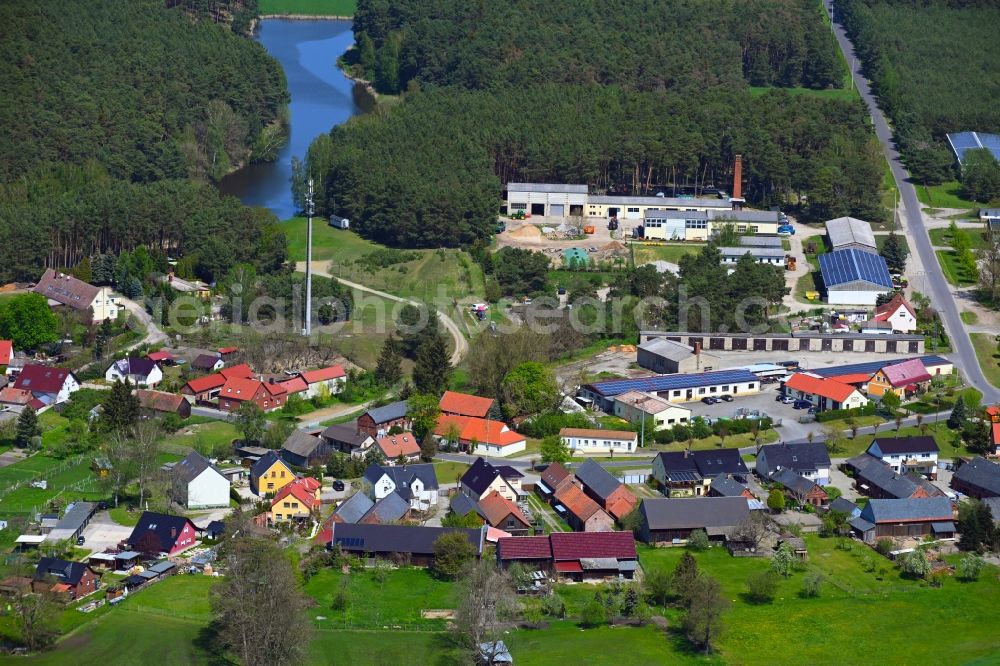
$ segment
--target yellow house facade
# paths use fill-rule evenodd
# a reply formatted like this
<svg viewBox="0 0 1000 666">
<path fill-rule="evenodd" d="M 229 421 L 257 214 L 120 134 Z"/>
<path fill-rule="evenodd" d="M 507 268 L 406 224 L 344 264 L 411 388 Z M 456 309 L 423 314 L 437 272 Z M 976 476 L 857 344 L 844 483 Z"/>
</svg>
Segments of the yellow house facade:
<svg viewBox="0 0 1000 666">
<path fill-rule="evenodd" d="M 275 452 L 271 451 L 256 462 L 251 469 L 250 480 L 251 488 L 255 494 L 260 496 L 272 494 L 276 494 L 296 479 L 296 475 L 291 469 Z"/>
</svg>

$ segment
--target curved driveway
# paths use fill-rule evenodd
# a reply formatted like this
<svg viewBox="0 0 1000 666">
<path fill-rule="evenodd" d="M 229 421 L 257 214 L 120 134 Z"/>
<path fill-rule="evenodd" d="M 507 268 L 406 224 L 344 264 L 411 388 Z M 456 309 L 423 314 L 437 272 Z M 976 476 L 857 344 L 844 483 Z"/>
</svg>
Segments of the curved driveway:
<svg viewBox="0 0 1000 666">
<path fill-rule="evenodd" d="M 856 64 L 852 68 L 851 75 L 870 113 L 876 134 L 882 146 L 901 196 L 908 237 L 912 239 L 926 275 L 931 299 L 939 313 L 954 350 L 950 357 L 963 373 L 968 383 L 982 392 L 984 396 L 984 404 L 1000 403 L 1000 390 L 989 383 L 982 371 L 970 338 L 960 318 L 955 295 L 950 288 L 943 275 L 923 221 L 920 204 L 914 187 L 895 147 L 891 130 L 885 116 L 879 108 L 871 91 L 870 83 L 863 75 L 853 46 L 840 22 L 834 19 L 835 36 L 847 62 Z M 827 10 L 832 13 L 832 6 L 828 2 Z"/>
</svg>

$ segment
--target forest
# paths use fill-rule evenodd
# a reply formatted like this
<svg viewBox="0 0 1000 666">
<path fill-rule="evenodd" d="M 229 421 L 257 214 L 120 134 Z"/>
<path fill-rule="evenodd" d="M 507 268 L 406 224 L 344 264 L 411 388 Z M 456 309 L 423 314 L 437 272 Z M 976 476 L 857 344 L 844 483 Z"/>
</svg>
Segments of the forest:
<svg viewBox="0 0 1000 666">
<path fill-rule="evenodd" d="M 892 119 L 907 167 L 916 179 L 927 184 L 937 184 L 955 178 L 955 160 L 945 138 L 946 133 L 966 131 L 1000 132 L 1000 79 L 995 68 L 1000 56 L 997 28 L 1000 23 L 1000 6 L 993 0 L 838 0 L 837 6 L 882 106 Z"/>
<path fill-rule="evenodd" d="M 514 105 L 515 89 L 468 91 L 450 87 L 416 92 L 388 113 L 360 117 L 315 140 L 307 161 L 313 174 L 324 174 L 317 196 L 318 210 L 348 217 L 359 232 L 383 243 L 408 247 L 461 246 L 491 235 L 504 182 L 585 182 L 598 189 L 624 186 L 626 191 L 636 191 L 648 183 L 675 182 L 699 186 L 714 182 L 728 186 L 734 154 L 744 154 L 744 194 L 757 206 L 784 205 L 806 193 L 809 201 L 800 212 L 805 218 L 827 219 L 845 214 L 876 221 L 883 215 L 878 196 L 884 162 L 861 105 L 774 90 L 762 96 L 722 89 L 652 92 L 626 91 L 614 86 L 536 85 Z"/>
<path fill-rule="evenodd" d="M 268 212 L 245 209 L 236 199 L 224 199 L 208 183 L 243 163 L 265 157 L 280 142 L 282 114 L 289 97 L 283 71 L 261 46 L 236 31 L 236 14 L 256 10 L 253 2 L 187 2 L 169 8 L 160 0 L 82 0 L 75 2 L 12 0 L 0 4 L 5 39 L 0 40 L 0 124 L 5 130 L 0 136 L 0 281 L 37 279 L 43 266 L 70 268 L 93 254 L 115 254 L 143 245 L 195 263 L 198 276 L 211 281 L 240 261 L 254 261 L 263 272 L 284 261 L 284 236 L 268 226 L 275 220 Z"/>
<path fill-rule="evenodd" d="M 423 85 L 456 85 L 474 89 L 497 87 L 528 88 L 540 82 L 611 85 L 629 89 L 655 91 L 678 88 L 741 87 L 745 85 L 819 88 L 838 87 L 842 81 L 835 41 L 819 19 L 820 8 L 816 0 L 675 0 L 668 4 L 627 0 L 531 0 L 519 2 L 468 2 L 464 0 L 360 0 L 355 16 L 359 63 L 380 91 L 392 93 L 406 90 L 411 80 Z M 523 96 L 512 90 L 509 103 L 523 101 Z"/>
</svg>

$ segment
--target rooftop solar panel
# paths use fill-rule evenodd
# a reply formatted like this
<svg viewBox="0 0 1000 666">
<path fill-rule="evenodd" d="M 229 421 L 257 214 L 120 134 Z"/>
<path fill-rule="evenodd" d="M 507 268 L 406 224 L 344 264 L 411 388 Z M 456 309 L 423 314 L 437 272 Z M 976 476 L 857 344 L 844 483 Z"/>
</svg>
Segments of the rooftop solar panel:
<svg viewBox="0 0 1000 666">
<path fill-rule="evenodd" d="M 917 358 L 926 364 L 933 365 L 937 365 L 949 362 L 942 357 L 935 355 L 927 355 L 929 356 L 914 357 L 903 359 L 891 359 L 838 366 L 810 369 L 809 372 L 825 377 L 837 376 L 841 376 L 850 374 L 873 373 L 887 365 L 899 363 Z"/>
<path fill-rule="evenodd" d="M 966 151 L 971 149 L 986 148 L 998 159 L 1000 159 L 1000 135 L 977 132 L 961 132 L 947 135 L 948 140 L 960 163 L 964 160 Z"/>
<path fill-rule="evenodd" d="M 757 382 L 757 378 L 754 374 L 744 369 L 733 369 L 720 371 L 691 374 L 671 375 L 663 375 L 623 380 L 612 380 L 591 384 L 590 387 L 596 392 L 607 397 L 612 397 L 632 390 L 657 393 L 672 390 L 701 387 L 724 383 Z"/>
<path fill-rule="evenodd" d="M 822 276 L 827 288 L 833 287 L 857 281 L 864 281 L 888 289 L 892 289 L 892 283 L 887 267 L 883 258 L 876 254 L 852 249 L 846 249 L 823 254 L 819 257 Z"/>
</svg>

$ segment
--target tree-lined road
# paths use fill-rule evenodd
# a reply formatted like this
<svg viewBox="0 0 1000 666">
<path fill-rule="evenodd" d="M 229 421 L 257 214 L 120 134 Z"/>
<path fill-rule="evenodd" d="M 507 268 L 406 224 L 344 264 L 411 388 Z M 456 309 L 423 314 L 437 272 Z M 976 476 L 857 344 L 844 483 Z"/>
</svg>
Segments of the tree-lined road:
<svg viewBox="0 0 1000 666">
<path fill-rule="evenodd" d="M 827 3 L 827 9 L 833 21 L 835 36 L 847 62 L 853 63 L 851 76 L 870 113 L 876 134 L 882 146 L 901 196 L 907 237 L 912 240 L 925 272 L 932 302 L 938 311 L 954 350 L 950 357 L 963 373 L 968 383 L 983 393 L 985 405 L 1000 402 L 1000 390 L 989 383 L 983 373 L 970 338 L 961 320 L 955 296 L 944 277 L 925 227 L 917 194 L 895 146 L 891 129 L 885 116 L 878 106 L 872 93 L 869 81 L 863 76 L 853 43 L 849 39 L 843 26 L 834 16 L 831 4 Z"/>
</svg>

